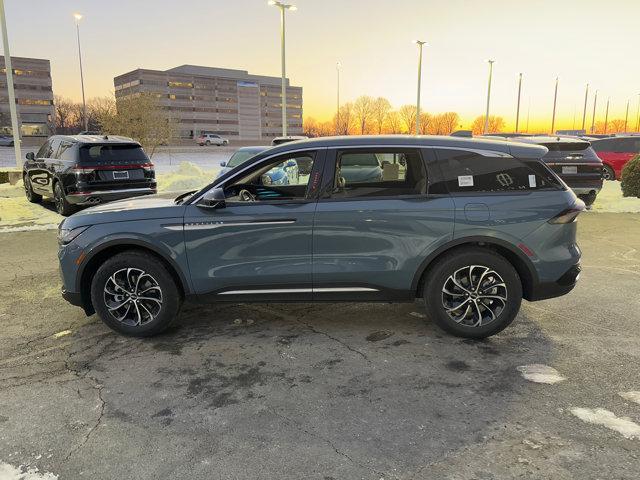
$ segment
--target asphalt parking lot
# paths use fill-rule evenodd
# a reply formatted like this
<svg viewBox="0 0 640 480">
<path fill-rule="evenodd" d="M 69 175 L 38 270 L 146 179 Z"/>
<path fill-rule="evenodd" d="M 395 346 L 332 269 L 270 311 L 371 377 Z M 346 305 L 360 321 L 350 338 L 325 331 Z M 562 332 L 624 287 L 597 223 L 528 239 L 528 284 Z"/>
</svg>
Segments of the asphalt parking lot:
<svg viewBox="0 0 640 480">
<path fill-rule="evenodd" d="M 585 213 L 579 219 L 579 241 L 584 253 L 582 277 L 578 287 L 567 297 L 536 303 L 526 303 L 512 327 L 482 343 L 446 336 L 424 318 L 422 305 L 362 304 L 231 305 L 220 307 L 184 307 L 179 325 L 160 337 L 144 340 L 125 338 L 110 331 L 94 316 L 89 318 L 59 297 L 55 231 L 0 233 L 1 256 L 0 283 L 0 475 L 13 469 L 36 471 L 37 478 L 144 479 L 170 478 L 209 479 L 501 479 L 505 478 L 566 479 L 637 479 L 640 468 L 640 215 L 634 214 Z"/>
</svg>

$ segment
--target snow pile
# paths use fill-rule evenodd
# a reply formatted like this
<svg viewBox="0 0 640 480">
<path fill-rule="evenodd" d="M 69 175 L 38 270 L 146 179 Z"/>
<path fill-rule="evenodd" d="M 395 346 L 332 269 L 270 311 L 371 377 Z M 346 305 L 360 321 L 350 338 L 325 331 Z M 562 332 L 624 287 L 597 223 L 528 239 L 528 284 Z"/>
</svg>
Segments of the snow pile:
<svg viewBox="0 0 640 480">
<path fill-rule="evenodd" d="M 617 417 L 613 412 L 600 408 L 591 409 L 587 408 L 572 408 L 571 413 L 585 422 L 603 426 L 621 434 L 626 438 L 631 439 L 640 439 L 640 425 L 634 423 L 631 419 L 624 417 Z"/>
<path fill-rule="evenodd" d="M 216 176 L 218 170 L 206 170 L 190 162 L 182 162 L 176 171 L 157 175 L 157 181 L 158 191 L 162 192 L 171 191 L 182 191 L 199 189 L 210 183 Z"/>
<path fill-rule="evenodd" d="M 566 379 L 555 369 L 549 366 L 540 364 L 532 364 L 530 365 L 518 366 L 517 369 L 525 379 L 535 383 L 554 384 Z"/>
<path fill-rule="evenodd" d="M 37 467 L 29 467 L 22 465 L 15 467 L 9 464 L 0 461 L 0 479 L 5 480 L 54 480 L 58 479 L 58 476 L 48 472 L 40 472 Z"/>
<path fill-rule="evenodd" d="M 616 181 L 605 181 L 602 189 L 599 193 L 591 210 L 597 212 L 624 213 L 640 213 L 640 198 L 630 197 L 623 197 L 620 182 Z"/>
</svg>

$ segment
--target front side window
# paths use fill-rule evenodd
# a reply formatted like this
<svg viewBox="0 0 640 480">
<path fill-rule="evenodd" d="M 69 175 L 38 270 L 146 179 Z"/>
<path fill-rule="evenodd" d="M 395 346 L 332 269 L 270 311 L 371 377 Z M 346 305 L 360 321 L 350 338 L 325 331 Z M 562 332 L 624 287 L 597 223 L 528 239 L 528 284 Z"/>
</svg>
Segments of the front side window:
<svg viewBox="0 0 640 480">
<path fill-rule="evenodd" d="M 418 150 L 390 149 L 373 149 L 371 150 L 346 150 L 337 152 L 335 175 L 332 198 L 342 198 L 417 195 L 426 193 L 427 179 L 424 165 Z"/>
<path fill-rule="evenodd" d="M 438 162 L 442 173 L 442 180 L 432 186 L 432 190 L 436 190 L 442 192 L 493 192 L 543 190 L 548 189 L 558 190 L 563 188 L 562 184 L 548 168 L 541 162 L 537 160 L 519 159 L 508 157 L 488 157 L 470 151 L 437 149 Z"/>
<path fill-rule="evenodd" d="M 52 152 L 51 151 L 52 140 L 49 140 L 42 145 L 38 151 L 36 155 L 36 158 L 48 158 Z"/>
<path fill-rule="evenodd" d="M 315 152 L 304 152 L 279 156 L 257 166 L 229 185 L 225 187 L 225 196 L 228 202 L 285 201 L 306 199 L 308 184 L 315 157 Z"/>
<path fill-rule="evenodd" d="M 227 163 L 227 167 L 233 168 L 244 163 L 251 158 L 259 153 L 258 151 L 249 151 L 237 150 L 231 157 Z"/>
</svg>

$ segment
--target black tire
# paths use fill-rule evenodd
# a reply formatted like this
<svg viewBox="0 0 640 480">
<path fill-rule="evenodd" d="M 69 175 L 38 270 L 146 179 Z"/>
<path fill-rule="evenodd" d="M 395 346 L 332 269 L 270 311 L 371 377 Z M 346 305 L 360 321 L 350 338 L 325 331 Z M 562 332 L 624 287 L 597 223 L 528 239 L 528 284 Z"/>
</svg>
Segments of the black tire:
<svg viewBox="0 0 640 480">
<path fill-rule="evenodd" d="M 595 202 L 597 197 L 597 195 L 592 193 L 593 194 L 579 195 L 578 194 L 578 198 L 580 198 L 585 204 L 588 207 L 592 206 Z"/>
<path fill-rule="evenodd" d="M 153 336 L 165 330 L 176 320 L 182 304 L 182 296 L 170 272 L 158 258 L 142 251 L 131 250 L 113 256 L 99 267 L 91 282 L 91 298 L 93 306 L 103 322 L 112 329 L 125 335 L 139 337 Z M 122 280 L 129 277 L 129 293 L 135 289 L 137 297 L 134 302 L 132 294 L 125 298 L 122 294 L 119 298 L 109 293 L 114 291 L 112 278 L 115 278 L 117 284 L 126 287 L 128 283 Z M 114 301 L 125 302 L 120 309 L 109 310 L 118 305 Z M 127 306 L 136 308 L 125 314 Z M 126 294 L 122 287 L 116 293 Z M 140 297 L 140 293 L 152 291 L 152 293 L 145 293 L 145 297 Z M 147 299 L 152 297 L 157 300 L 151 301 Z M 117 319 L 123 315 L 122 321 Z M 141 298 L 147 298 L 144 302 Z"/>
<path fill-rule="evenodd" d="M 522 285 L 516 270 L 505 258 L 491 250 L 478 247 L 472 247 L 456 250 L 443 256 L 430 268 L 425 282 L 424 297 L 428 314 L 437 325 L 448 333 L 459 337 L 480 339 L 496 334 L 508 326 L 515 318 L 519 310 L 522 298 Z M 456 295 L 447 295 L 442 290 L 454 284 L 450 278 L 456 273 L 456 281 L 463 286 L 469 287 L 464 281 L 464 275 L 468 275 L 467 267 L 472 267 L 470 278 L 483 282 L 474 289 L 472 284 L 469 290 L 471 294 L 467 296 L 465 289 L 455 286 L 450 290 L 446 290 Z M 450 308 L 456 307 L 451 314 L 460 318 L 456 321 L 447 312 L 445 304 Z M 477 294 L 483 290 L 485 295 L 494 295 L 491 299 Z M 481 320 L 479 327 L 473 325 L 478 320 L 486 317 L 486 321 Z M 497 300 L 502 296 L 506 300 Z"/>
<path fill-rule="evenodd" d="M 30 203 L 40 203 L 42 200 L 42 196 L 33 192 L 32 184 L 29 177 L 26 174 L 23 179 L 24 186 L 25 190 L 25 195 L 27 199 Z"/>
<path fill-rule="evenodd" d="M 616 180 L 616 178 L 615 171 L 610 166 L 605 164 L 603 167 L 603 179 L 606 180 Z"/>
<path fill-rule="evenodd" d="M 76 207 L 68 202 L 66 198 L 61 185 L 58 180 L 54 185 L 54 200 L 55 206 L 57 213 L 63 216 L 68 216 L 76 212 Z"/>
<path fill-rule="evenodd" d="M 210 146 L 211 144 L 211 143 L 208 139 L 205 143 L 206 146 Z"/>
</svg>

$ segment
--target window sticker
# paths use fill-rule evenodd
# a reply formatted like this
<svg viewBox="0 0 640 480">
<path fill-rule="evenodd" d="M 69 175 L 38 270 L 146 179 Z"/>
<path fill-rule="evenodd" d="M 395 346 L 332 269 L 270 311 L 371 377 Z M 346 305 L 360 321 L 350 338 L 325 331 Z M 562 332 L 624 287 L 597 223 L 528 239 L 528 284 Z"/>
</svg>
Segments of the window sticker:
<svg viewBox="0 0 640 480">
<path fill-rule="evenodd" d="M 464 175 L 462 176 L 458 176 L 458 185 L 461 187 L 467 187 L 472 186 L 474 185 L 473 176 L 471 175 Z"/>
<path fill-rule="evenodd" d="M 529 187 L 532 188 L 536 188 L 536 176 L 531 174 L 529 176 L 528 174 L 529 183 Z"/>
</svg>

